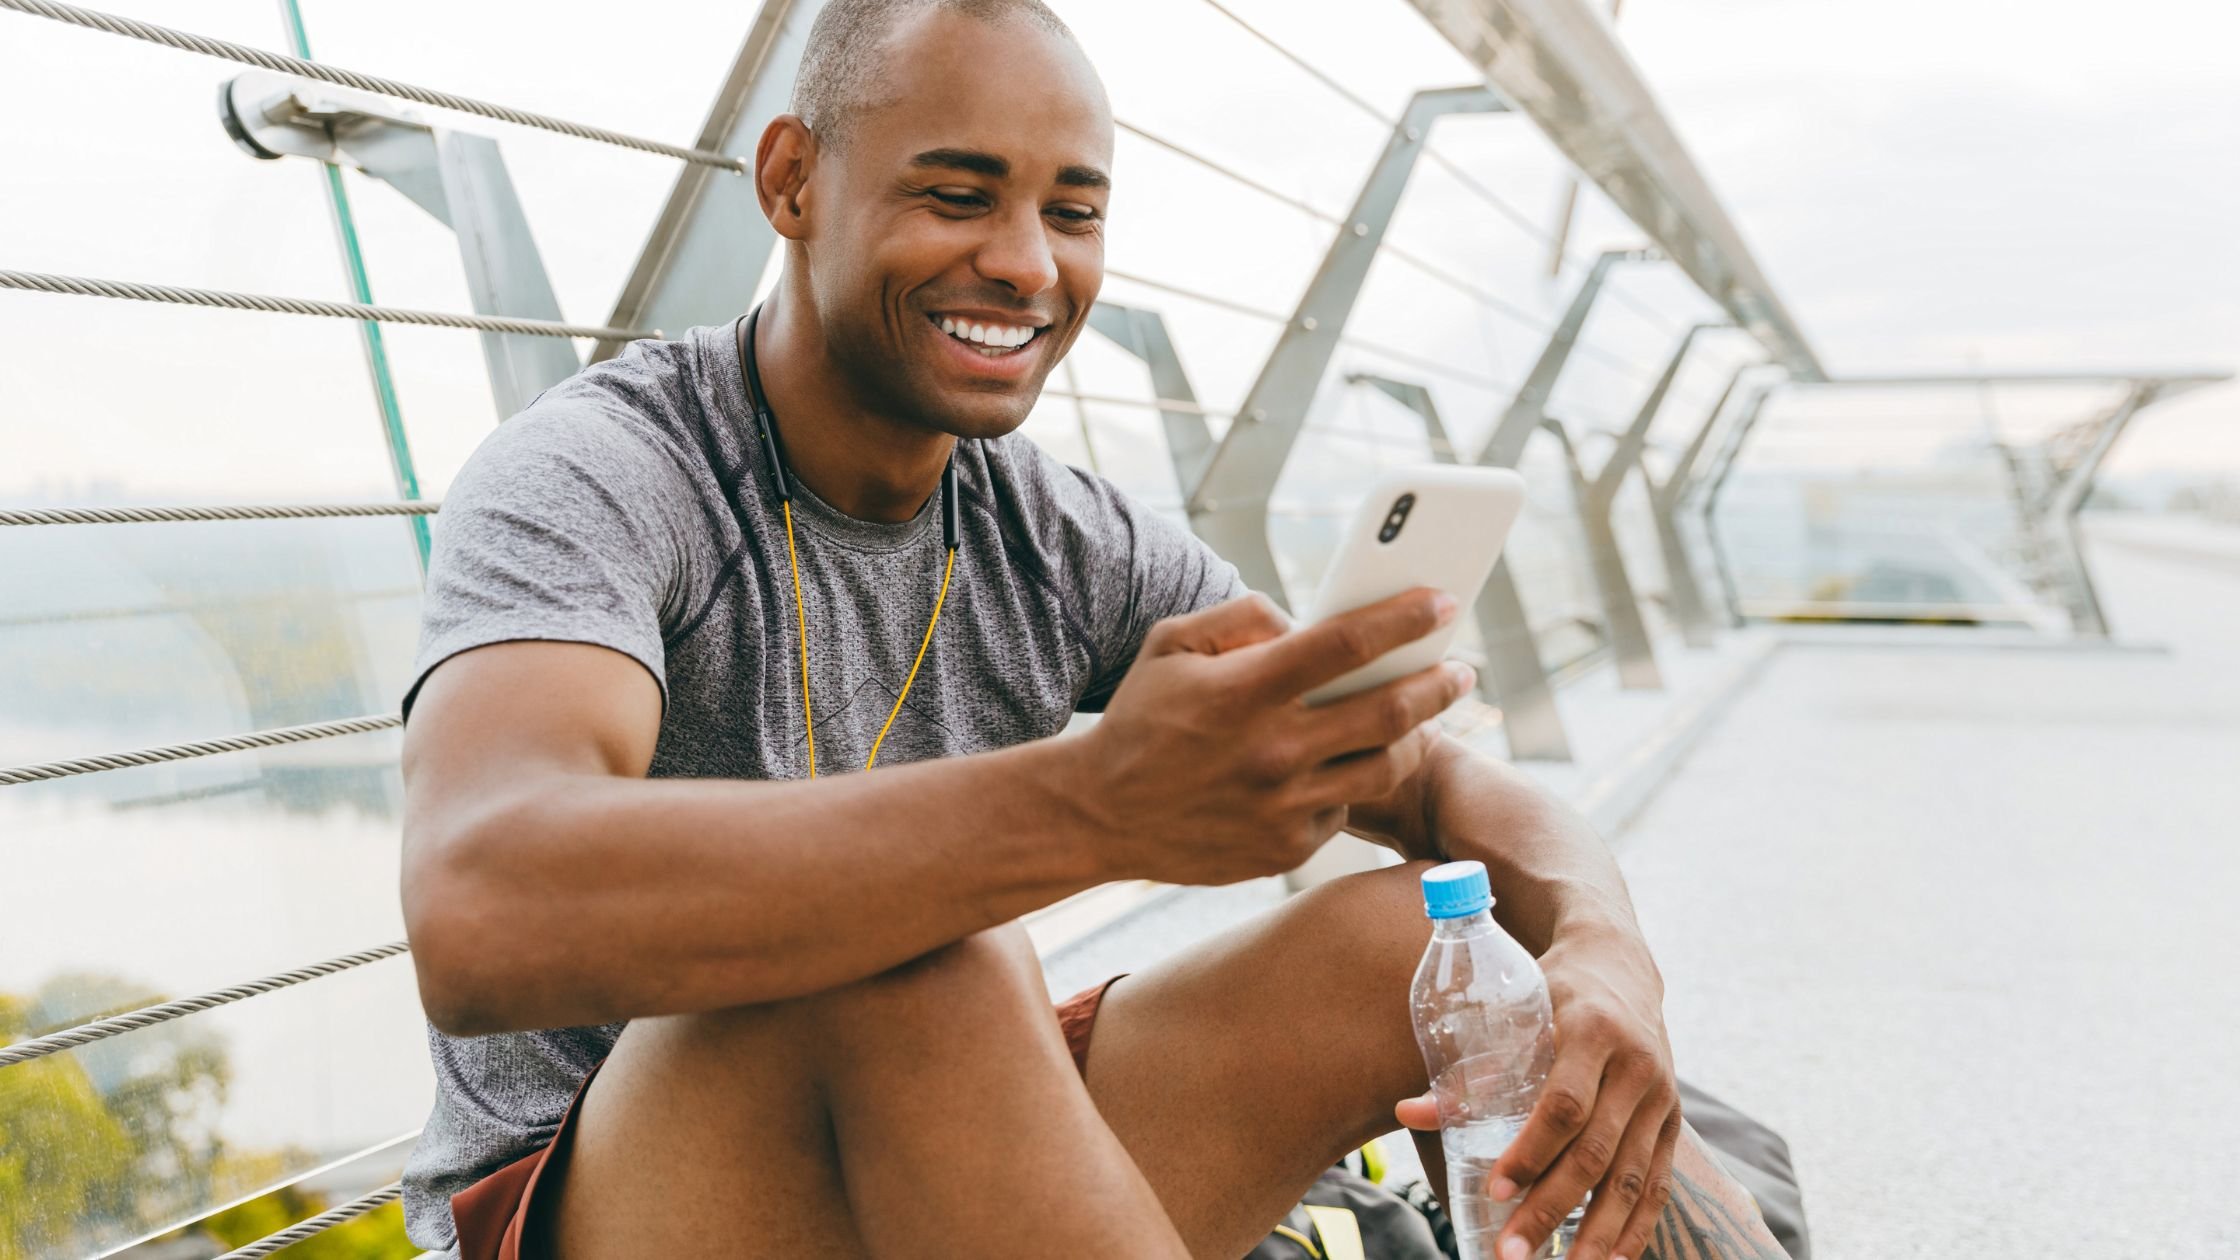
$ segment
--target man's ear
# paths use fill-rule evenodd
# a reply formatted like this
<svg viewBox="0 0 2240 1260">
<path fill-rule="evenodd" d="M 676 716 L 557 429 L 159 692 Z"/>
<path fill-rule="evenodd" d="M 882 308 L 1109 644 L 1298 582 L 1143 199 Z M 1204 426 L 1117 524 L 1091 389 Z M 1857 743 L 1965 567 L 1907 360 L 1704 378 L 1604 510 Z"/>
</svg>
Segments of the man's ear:
<svg viewBox="0 0 2240 1260">
<path fill-rule="evenodd" d="M 754 173 L 757 197 L 763 211 L 781 238 L 798 241 L 807 239 L 808 233 L 804 203 L 806 189 L 818 155 L 816 138 L 799 115 L 788 113 L 777 116 L 766 127 L 758 142 Z"/>
</svg>

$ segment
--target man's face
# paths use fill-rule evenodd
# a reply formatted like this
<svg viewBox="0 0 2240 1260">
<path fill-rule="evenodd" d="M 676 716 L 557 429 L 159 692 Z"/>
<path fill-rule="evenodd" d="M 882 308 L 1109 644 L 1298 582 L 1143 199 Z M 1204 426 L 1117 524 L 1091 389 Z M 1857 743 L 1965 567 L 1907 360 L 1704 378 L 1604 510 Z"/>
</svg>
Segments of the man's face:
<svg viewBox="0 0 2240 1260">
<path fill-rule="evenodd" d="M 879 103 L 861 108 L 839 152 L 824 148 L 807 187 L 809 279 L 832 353 L 870 405 L 891 415 L 965 438 L 999 437 L 1023 424 L 1051 369 L 1077 337 L 1101 285 L 1113 131 L 1103 87 L 1076 45 L 1022 20 L 983 21 L 937 10 L 904 17 L 891 36 Z"/>
</svg>

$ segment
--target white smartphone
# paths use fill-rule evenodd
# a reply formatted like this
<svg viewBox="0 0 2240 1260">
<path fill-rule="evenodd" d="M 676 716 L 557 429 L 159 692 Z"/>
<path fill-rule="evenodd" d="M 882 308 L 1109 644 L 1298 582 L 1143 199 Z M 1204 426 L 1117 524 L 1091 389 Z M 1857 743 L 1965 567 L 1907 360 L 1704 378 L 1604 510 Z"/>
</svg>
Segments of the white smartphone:
<svg viewBox="0 0 2240 1260">
<path fill-rule="evenodd" d="M 1353 516 L 1342 543 L 1308 609 L 1307 622 L 1318 622 L 1420 586 L 1449 592 L 1466 615 L 1496 563 L 1525 498 L 1522 476 L 1509 469 L 1451 465 L 1427 465 L 1394 470 L 1380 477 Z M 1305 694 L 1307 704 L 1320 704 L 1428 668 L 1444 658 L 1463 619 L 1459 616 L 1430 635 L 1400 647 Z"/>
</svg>

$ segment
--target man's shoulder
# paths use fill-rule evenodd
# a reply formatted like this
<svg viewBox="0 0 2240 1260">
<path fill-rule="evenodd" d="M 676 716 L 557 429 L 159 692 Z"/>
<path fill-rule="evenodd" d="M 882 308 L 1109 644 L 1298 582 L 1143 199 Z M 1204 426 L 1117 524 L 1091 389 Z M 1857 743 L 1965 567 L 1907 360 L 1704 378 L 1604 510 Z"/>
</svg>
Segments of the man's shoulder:
<svg viewBox="0 0 2240 1260">
<path fill-rule="evenodd" d="M 691 439 L 692 418 L 699 411 L 693 343 L 689 335 L 685 341 L 635 341 L 617 357 L 592 366 L 542 392 L 527 408 L 499 425 L 476 449 L 461 477 L 495 474 L 510 479 L 552 473 L 601 484 L 679 487 L 692 479 L 688 470 L 702 462 Z"/>
<path fill-rule="evenodd" d="M 680 411 L 701 409 L 706 391 L 704 349 L 711 338 L 728 335 L 728 326 L 690 328 L 673 340 L 642 339 L 630 342 L 614 357 L 589 366 L 543 392 L 529 410 L 544 404 L 617 407 L 648 417 L 664 416 Z"/>
</svg>

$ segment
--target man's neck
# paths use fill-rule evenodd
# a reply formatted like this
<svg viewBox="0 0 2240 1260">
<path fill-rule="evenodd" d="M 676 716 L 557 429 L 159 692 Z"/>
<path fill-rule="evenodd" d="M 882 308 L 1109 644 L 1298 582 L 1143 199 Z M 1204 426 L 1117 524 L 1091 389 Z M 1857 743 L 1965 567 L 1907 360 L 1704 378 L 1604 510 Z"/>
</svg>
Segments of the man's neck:
<svg viewBox="0 0 2240 1260">
<path fill-rule="evenodd" d="M 755 349 L 766 402 L 776 417 L 789 474 L 834 508 L 861 521 L 897 522 L 911 519 L 934 493 L 956 439 L 868 408 L 828 352 L 828 346 L 806 300 L 788 296 L 782 283 L 757 320 Z"/>
</svg>

